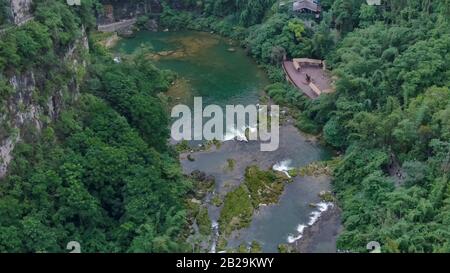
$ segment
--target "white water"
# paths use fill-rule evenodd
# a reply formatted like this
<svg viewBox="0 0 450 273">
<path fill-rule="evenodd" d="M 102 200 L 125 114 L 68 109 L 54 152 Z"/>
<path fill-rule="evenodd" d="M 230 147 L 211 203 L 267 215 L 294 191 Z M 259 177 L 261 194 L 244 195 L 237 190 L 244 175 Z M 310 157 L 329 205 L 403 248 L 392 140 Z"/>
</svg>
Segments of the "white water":
<svg viewBox="0 0 450 273">
<path fill-rule="evenodd" d="M 217 221 L 212 221 L 212 227 L 211 225 L 212 231 L 212 243 L 210 251 L 210 253 L 216 253 L 217 240 L 219 236 L 219 225 Z"/>
<path fill-rule="evenodd" d="M 292 243 L 302 238 L 303 236 L 303 232 L 304 230 L 307 226 L 300 224 L 299 226 L 298 224 L 297 231 L 298 235 L 297 236 L 291 235 L 289 235 L 287 240 L 288 240 L 289 243 Z"/>
<path fill-rule="evenodd" d="M 297 230 L 297 235 L 292 235 L 292 234 L 288 236 L 287 241 L 289 243 L 293 243 L 298 240 L 302 238 L 303 236 L 304 229 L 309 226 L 309 227 L 314 225 L 319 219 L 324 212 L 331 208 L 333 208 L 334 204 L 330 202 L 322 202 L 315 204 L 318 210 L 311 212 L 309 220 L 307 225 L 302 224 L 298 225 Z"/>
<path fill-rule="evenodd" d="M 290 170 L 294 169 L 291 165 L 292 161 L 290 160 L 284 160 L 282 161 L 277 163 L 273 166 L 273 170 L 279 171 L 285 173 L 290 179 L 291 177 L 288 172 Z"/>
<path fill-rule="evenodd" d="M 224 137 L 224 141 L 235 140 L 239 141 L 248 142 L 248 140 L 245 134 L 246 129 L 248 128 L 251 133 L 255 133 L 257 131 L 257 127 L 255 126 L 245 126 L 237 130 L 235 127 L 233 127 L 227 131 Z"/>
</svg>

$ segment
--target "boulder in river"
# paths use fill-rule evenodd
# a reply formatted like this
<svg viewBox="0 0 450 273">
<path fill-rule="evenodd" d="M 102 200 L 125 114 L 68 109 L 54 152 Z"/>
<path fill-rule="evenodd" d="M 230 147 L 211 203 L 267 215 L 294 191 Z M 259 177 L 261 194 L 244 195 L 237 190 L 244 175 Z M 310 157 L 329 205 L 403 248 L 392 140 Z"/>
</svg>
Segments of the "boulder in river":
<svg viewBox="0 0 450 273">
<path fill-rule="evenodd" d="M 120 37 L 129 38 L 131 38 L 135 36 L 135 35 L 134 31 L 130 28 L 126 28 L 122 29 L 117 31 L 117 32 Z"/>
<path fill-rule="evenodd" d="M 187 157 L 188 160 L 191 161 L 195 161 L 195 158 L 191 155 L 193 154 L 188 154 Z"/>
<path fill-rule="evenodd" d="M 157 19 L 149 19 L 145 24 L 145 28 L 150 31 L 154 32 L 158 31 L 158 24 L 156 20 Z"/>
<path fill-rule="evenodd" d="M 206 173 L 204 172 L 202 172 L 198 170 L 195 170 L 191 172 L 191 174 L 192 178 L 193 178 L 198 181 L 205 181 L 206 179 Z"/>
</svg>

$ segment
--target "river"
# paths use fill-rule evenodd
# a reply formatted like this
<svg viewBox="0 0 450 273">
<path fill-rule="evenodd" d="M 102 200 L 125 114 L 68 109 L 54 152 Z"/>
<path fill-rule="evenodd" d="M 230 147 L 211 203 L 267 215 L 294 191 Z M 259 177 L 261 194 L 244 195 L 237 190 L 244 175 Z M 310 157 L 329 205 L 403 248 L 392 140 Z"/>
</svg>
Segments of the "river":
<svg viewBox="0 0 450 273">
<path fill-rule="evenodd" d="M 204 104 L 217 104 L 223 106 L 227 104 L 257 104 L 264 87 L 269 83 L 263 70 L 230 40 L 207 33 L 187 31 L 173 32 L 144 32 L 138 32 L 134 38 L 121 40 L 115 48 L 123 54 L 131 54 L 142 48 L 149 52 L 148 57 L 153 59 L 157 67 L 174 71 L 179 75 L 179 79 L 167 92 L 172 104 L 181 103 L 192 105 L 194 96 L 202 96 Z M 301 133 L 292 125 L 293 121 L 288 119 L 280 128 L 280 148 L 273 152 L 261 152 L 259 142 L 241 142 L 232 140 L 224 142 L 219 149 L 197 152 L 191 155 L 196 161 L 187 160 L 186 154 L 180 156 L 180 162 L 185 173 L 188 174 L 197 169 L 215 177 L 216 181 L 214 193 L 223 197 L 229 191 L 240 184 L 243 180 L 245 168 L 250 165 L 257 165 L 264 169 L 273 167 L 283 171 L 293 167 L 302 167 L 314 161 L 330 158 L 330 153 Z M 321 213 L 334 205 L 321 202 L 319 192 L 330 190 L 330 179 L 326 177 L 303 177 L 297 176 L 292 183 L 287 184 L 277 204 L 260 207 L 255 213 L 250 227 L 235 232 L 228 238 L 228 247 L 234 248 L 243 243 L 257 241 L 261 244 L 263 252 L 278 252 L 278 244 L 294 243 L 295 239 L 300 239 L 306 226 L 320 225 L 316 220 Z M 336 252 L 336 237 L 340 227 L 339 217 L 330 217 L 331 221 L 325 221 L 322 228 L 314 228 L 314 233 L 310 232 L 306 245 L 299 248 L 306 252 Z M 208 203 L 209 215 L 213 223 L 217 223 L 221 208 Z M 226 168 L 228 158 L 236 162 L 232 171 Z"/>
</svg>

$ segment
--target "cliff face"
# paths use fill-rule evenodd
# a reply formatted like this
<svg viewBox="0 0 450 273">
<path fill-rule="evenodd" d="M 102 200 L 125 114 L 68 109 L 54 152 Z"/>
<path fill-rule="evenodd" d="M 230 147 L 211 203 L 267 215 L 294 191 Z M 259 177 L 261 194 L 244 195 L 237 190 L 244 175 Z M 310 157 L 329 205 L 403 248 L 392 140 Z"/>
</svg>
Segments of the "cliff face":
<svg viewBox="0 0 450 273">
<path fill-rule="evenodd" d="M 11 95 L 0 102 L 0 180 L 7 174 L 9 164 L 13 158 L 13 150 L 18 142 L 27 140 L 32 138 L 34 134 L 38 133 L 48 124 L 56 119 L 63 108 L 77 98 L 79 93 L 79 85 L 82 79 L 86 64 L 81 51 L 89 49 L 87 36 L 83 28 L 82 36 L 66 49 L 61 56 L 59 61 L 66 64 L 72 77 L 64 82 L 61 86 L 53 87 L 49 90 L 45 83 L 52 80 L 52 74 L 40 67 L 7 75 L 6 79 L 12 90 Z M 114 22 L 129 18 L 135 18 L 143 13 L 160 12 L 161 8 L 158 0 L 145 0 L 133 2 L 121 1 L 102 1 L 105 9 L 105 14 L 100 16 L 99 22 Z M 14 24 L 20 26 L 33 19 L 32 0 L 10 0 L 11 20 Z"/>
<path fill-rule="evenodd" d="M 11 14 L 13 23 L 17 25 L 20 25 L 32 18 L 31 10 L 32 0 L 10 0 Z"/>
<path fill-rule="evenodd" d="M 56 87 L 45 95 L 40 92 L 41 88 L 49 78 L 46 72 L 39 68 L 15 74 L 9 77 L 9 83 L 12 89 L 12 95 L 8 98 L 0 103 L 0 178 L 4 177 L 7 172 L 8 166 L 12 159 L 12 152 L 15 146 L 19 141 L 28 139 L 35 132 L 39 133 L 43 127 L 57 118 L 60 112 L 66 104 L 75 100 L 79 93 L 79 85 L 82 79 L 86 62 L 83 58 L 81 52 L 89 49 L 87 36 L 83 28 L 81 37 L 77 40 L 67 49 L 66 53 L 62 56 L 60 61 L 66 63 L 69 70 L 73 76 L 63 85 Z"/>
</svg>

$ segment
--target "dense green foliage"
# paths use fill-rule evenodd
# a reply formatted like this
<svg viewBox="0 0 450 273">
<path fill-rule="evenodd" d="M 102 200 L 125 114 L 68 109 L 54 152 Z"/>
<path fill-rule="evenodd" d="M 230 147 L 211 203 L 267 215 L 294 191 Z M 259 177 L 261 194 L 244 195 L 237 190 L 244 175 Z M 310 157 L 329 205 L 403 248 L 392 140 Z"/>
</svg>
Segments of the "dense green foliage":
<svg viewBox="0 0 450 273">
<path fill-rule="evenodd" d="M 339 78 L 336 83 L 337 93 L 322 97 L 305 109 L 308 117 L 323 125 L 324 139 L 333 146 L 346 151 L 346 156 L 336 172 L 334 185 L 343 208 L 345 230 L 339 240 L 339 246 L 344 249 L 363 250 L 367 241 L 376 240 L 382 243 L 384 251 L 397 252 L 449 252 L 450 236 L 448 209 L 450 195 L 448 178 L 450 149 L 450 54 L 450 29 L 447 3 L 441 2 L 431 5 L 429 1 L 411 1 L 401 4 L 392 4 L 389 11 L 363 5 L 360 10 L 373 13 L 372 19 L 345 36 L 329 56 L 334 72 Z M 406 178 L 400 180 L 394 169 L 397 162 L 401 167 L 400 174 Z M 393 18 L 392 13 L 393 8 L 403 16 Z"/>
<path fill-rule="evenodd" d="M 181 250 L 174 239 L 183 226 L 182 197 L 189 185 L 184 183 L 176 161 L 166 155 L 158 153 L 139 137 L 138 133 L 128 124 L 126 120 L 102 101 L 90 95 L 84 95 L 74 109 L 64 112 L 55 128 L 47 127 L 40 137 L 36 136 L 35 141 L 21 144 L 15 149 L 15 156 L 8 178 L 2 184 L 0 190 L 0 230 L 0 251 L 25 252 L 47 251 L 54 252 L 64 251 L 65 244 L 73 239 L 80 242 L 84 252 L 160 252 Z"/>
<path fill-rule="evenodd" d="M 240 1 L 220 0 L 205 0 L 201 1 L 191 0 L 167 0 L 162 2 L 167 4 L 166 8 L 173 7 L 181 8 L 185 10 L 195 10 L 204 12 L 205 15 L 211 15 L 219 17 L 228 17 L 228 19 L 245 26 L 247 26 L 260 23 L 265 16 L 269 8 L 278 1 L 272 0 L 244 0 Z"/>
<path fill-rule="evenodd" d="M 79 7 L 71 9 L 64 1 L 50 0 L 35 0 L 36 9 L 34 13 L 36 19 L 20 27 L 7 29 L 0 39 L 0 72 L 6 69 L 11 70 L 23 70 L 31 68 L 37 65 L 41 66 L 46 65 L 49 67 L 55 66 L 58 61 L 57 57 L 61 55 L 76 40 L 81 36 L 81 24 L 88 28 L 92 26 L 95 22 L 92 11 L 92 1 L 83 1 L 83 5 Z"/>
<path fill-rule="evenodd" d="M 338 241 L 339 249 L 364 252 L 368 241 L 379 241 L 384 252 L 450 252 L 450 189 L 449 185 L 450 151 L 450 1 L 411 0 L 407 1 L 387 0 L 379 7 L 369 6 L 362 0 L 321 0 L 324 11 L 318 21 L 310 15 L 293 13 L 289 6 L 270 0 L 221 1 L 167 0 L 160 18 L 162 26 L 173 30 L 185 28 L 211 31 L 240 40 L 250 55 L 266 67 L 273 84 L 267 87 L 266 92 L 277 103 L 290 106 L 300 128 L 308 132 L 321 133 L 326 143 L 345 154 L 334 172 L 334 189 L 343 210 L 344 230 Z M 179 235 L 186 221 L 183 198 L 190 188 L 166 143 L 168 121 L 162 92 L 167 88 L 171 75 L 157 69 L 141 57 L 118 64 L 100 48 L 94 47 L 90 55 L 89 75 L 79 101 L 61 114 L 56 124 L 47 124 L 40 134 L 30 129 L 15 151 L 9 174 L 0 185 L 0 251 L 29 252 L 42 251 L 63 252 L 67 241 L 80 240 L 84 251 L 164 252 L 185 250 Z M 38 94 L 45 103 L 48 94 L 60 86 L 66 85 L 72 76 L 69 65 L 59 60 L 82 34 L 81 25 L 91 28 L 94 22 L 92 10 L 97 2 L 83 1 L 83 6 L 70 8 L 61 0 L 36 0 L 34 20 L 20 27 L 9 28 L 0 36 L 0 98 L 5 99 L 13 92 L 6 80 L 12 74 L 32 69 L 38 72 Z M 311 101 L 286 83 L 278 64 L 285 57 L 301 56 L 326 59 L 336 78 L 336 92 Z M 225 233 L 249 224 L 253 209 L 263 202 L 272 202 L 274 197 L 264 190 L 275 177 L 256 170 L 244 183 L 225 197 L 220 223 Z M 209 225 L 204 208 L 194 215 L 205 234 Z M 5 1 L 0 1 L 0 25 L 5 22 Z"/>
<path fill-rule="evenodd" d="M 77 101 L 65 107 L 55 123 L 46 123 L 40 134 L 33 126 L 28 126 L 22 140 L 14 150 L 14 158 L 9 167 L 8 176 L 0 182 L 0 252 L 66 252 L 66 244 L 70 241 L 79 241 L 83 252 L 164 252 L 185 251 L 185 244 L 180 236 L 186 225 L 184 199 L 191 186 L 190 182 L 183 177 L 177 161 L 167 145 L 168 131 L 168 119 L 163 96 L 159 93 L 166 90 L 171 77 L 168 73 L 160 71 L 143 59 L 130 60 L 117 64 L 112 61 L 112 57 L 99 47 L 91 44 L 91 53 L 75 52 L 82 61 L 92 61 L 88 67 L 89 75 Z M 92 17 L 90 3 L 85 1 L 81 7 L 71 9 L 62 1 L 37 1 L 35 20 L 20 27 L 9 29 L 0 41 L 0 61 L 2 73 L 0 85 L 6 97 L 13 91 L 3 78 L 7 78 L 6 74 L 32 69 L 38 76 L 39 100 L 47 101 L 47 96 L 58 86 L 67 86 L 74 75 L 67 74 L 70 66 L 60 61 L 70 47 L 75 43 L 82 33 L 81 23 L 88 25 Z"/>
<path fill-rule="evenodd" d="M 167 107 L 164 102 L 159 96 L 160 92 L 164 91 L 168 88 L 171 77 L 170 73 L 160 71 L 152 64 L 142 56 L 138 55 L 128 63 L 126 62 L 120 65 L 114 65 L 109 55 L 104 58 L 98 58 L 91 67 L 89 74 L 90 79 L 88 81 L 91 90 L 107 101 L 121 114 L 126 117 L 129 123 L 133 126 L 138 129 L 144 139 L 151 145 L 159 150 L 165 150 L 168 134 L 168 120 Z"/>
<path fill-rule="evenodd" d="M 334 183 L 335 191 L 343 209 L 343 220 L 345 229 L 338 242 L 339 248 L 363 252 L 368 241 L 380 241 L 383 251 L 396 252 L 450 252 L 450 217 L 449 213 L 450 195 L 449 179 L 450 159 L 450 2 L 421 0 L 401 1 L 387 0 L 380 6 L 369 6 L 362 0 L 323 0 L 321 20 L 313 22 L 310 17 L 293 13 L 288 7 L 278 7 L 266 8 L 266 16 L 261 24 L 256 24 L 244 29 L 248 24 L 231 19 L 237 11 L 224 9 L 212 19 L 206 8 L 201 11 L 203 16 L 193 16 L 190 12 L 173 13 L 162 21 L 170 23 L 179 19 L 185 26 L 195 29 L 211 29 L 221 34 L 239 39 L 250 54 L 266 67 L 273 84 L 267 87 L 266 92 L 277 103 L 291 106 L 298 121 L 298 127 L 312 133 L 322 132 L 325 142 L 346 154 L 336 168 Z M 291 57 L 303 56 L 326 59 L 336 78 L 336 92 L 311 101 L 283 82 L 284 78 L 277 65 L 284 55 Z"/>
</svg>

